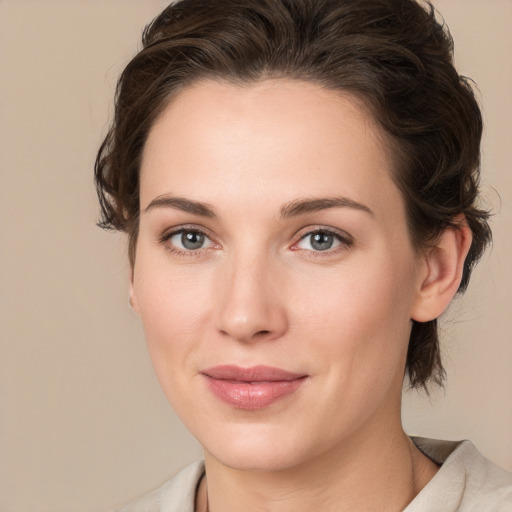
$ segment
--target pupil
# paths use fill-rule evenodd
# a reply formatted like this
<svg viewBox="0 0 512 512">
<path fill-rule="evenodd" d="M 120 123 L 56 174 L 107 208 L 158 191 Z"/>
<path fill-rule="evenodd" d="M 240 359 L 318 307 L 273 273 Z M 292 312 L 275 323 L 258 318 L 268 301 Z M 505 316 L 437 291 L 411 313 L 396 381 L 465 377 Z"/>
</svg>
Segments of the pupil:
<svg viewBox="0 0 512 512">
<path fill-rule="evenodd" d="M 198 232 L 192 232 L 183 232 L 181 238 L 182 243 L 185 248 L 191 250 L 200 248 L 204 242 L 204 235 Z"/>
<path fill-rule="evenodd" d="M 327 250 L 331 248 L 333 244 L 333 235 L 326 233 L 315 233 L 312 237 L 311 245 L 315 249 L 320 251 Z"/>
</svg>

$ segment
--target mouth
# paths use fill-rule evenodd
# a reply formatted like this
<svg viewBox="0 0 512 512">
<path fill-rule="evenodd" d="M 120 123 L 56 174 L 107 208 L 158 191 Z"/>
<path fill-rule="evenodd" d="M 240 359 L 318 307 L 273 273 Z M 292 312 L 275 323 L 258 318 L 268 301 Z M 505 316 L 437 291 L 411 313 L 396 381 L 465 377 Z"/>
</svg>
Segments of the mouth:
<svg viewBox="0 0 512 512">
<path fill-rule="evenodd" d="M 201 372 L 205 378 L 209 389 L 216 397 L 235 408 L 251 410 L 264 408 L 295 393 L 307 379 L 308 375 L 295 373 L 278 368 L 266 366 L 256 366 L 244 368 L 233 365 L 224 365 L 206 369 Z"/>
</svg>

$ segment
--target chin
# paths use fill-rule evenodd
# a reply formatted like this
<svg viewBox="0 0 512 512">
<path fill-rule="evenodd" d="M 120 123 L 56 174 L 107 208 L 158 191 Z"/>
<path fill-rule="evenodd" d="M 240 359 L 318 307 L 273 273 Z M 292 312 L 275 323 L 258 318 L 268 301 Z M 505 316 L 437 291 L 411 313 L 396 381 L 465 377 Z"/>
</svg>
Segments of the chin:
<svg viewBox="0 0 512 512">
<path fill-rule="evenodd" d="M 207 439 L 199 439 L 206 452 L 220 463 L 235 470 L 246 471 L 283 471 L 299 465 L 306 458 L 303 453 L 304 449 L 304 441 L 293 432 L 284 432 L 275 426 L 261 425 L 243 425 L 236 428 L 227 428 L 217 435 L 209 435 Z"/>
<path fill-rule="evenodd" d="M 292 455 L 281 450 L 276 451 L 272 448 L 264 448 L 246 449 L 223 449 L 225 450 L 215 449 L 209 454 L 223 465 L 237 471 L 273 472 L 288 470 L 298 465 L 300 461 L 296 460 L 296 454 Z"/>
</svg>

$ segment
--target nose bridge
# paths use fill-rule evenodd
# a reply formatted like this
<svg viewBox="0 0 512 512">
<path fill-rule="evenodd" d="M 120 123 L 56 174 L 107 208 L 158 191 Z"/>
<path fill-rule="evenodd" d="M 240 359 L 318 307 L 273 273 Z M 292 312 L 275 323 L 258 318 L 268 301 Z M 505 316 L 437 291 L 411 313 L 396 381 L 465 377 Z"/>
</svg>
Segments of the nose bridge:
<svg viewBox="0 0 512 512">
<path fill-rule="evenodd" d="M 283 334 L 287 327 L 286 312 L 278 291 L 278 267 L 264 250 L 251 250 L 245 248 L 234 252 L 226 260 L 218 278 L 217 289 L 219 294 L 217 305 L 216 326 L 219 331 L 228 336 L 239 341 L 248 342 L 263 338 L 268 339 L 276 338 Z"/>
</svg>

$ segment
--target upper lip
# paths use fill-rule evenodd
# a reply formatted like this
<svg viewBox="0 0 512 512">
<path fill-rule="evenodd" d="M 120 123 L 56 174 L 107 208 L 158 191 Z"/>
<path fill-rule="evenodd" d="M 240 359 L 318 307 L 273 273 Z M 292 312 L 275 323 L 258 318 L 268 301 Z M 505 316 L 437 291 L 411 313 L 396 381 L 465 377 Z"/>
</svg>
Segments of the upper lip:
<svg viewBox="0 0 512 512">
<path fill-rule="evenodd" d="M 234 365 L 220 365 L 203 370 L 201 373 L 214 379 L 223 380 L 230 380 L 240 382 L 268 382 L 291 381 L 301 378 L 306 377 L 306 374 L 299 374 L 275 367 L 260 365 L 249 367 L 241 367 Z"/>
</svg>

